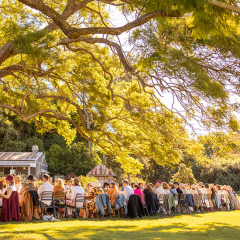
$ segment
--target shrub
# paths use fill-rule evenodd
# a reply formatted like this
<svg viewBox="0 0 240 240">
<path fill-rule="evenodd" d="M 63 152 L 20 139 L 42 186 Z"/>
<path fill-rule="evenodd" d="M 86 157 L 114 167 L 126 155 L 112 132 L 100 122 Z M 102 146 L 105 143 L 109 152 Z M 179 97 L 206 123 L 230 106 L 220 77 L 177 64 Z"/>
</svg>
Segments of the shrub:
<svg viewBox="0 0 240 240">
<path fill-rule="evenodd" d="M 187 168 L 185 164 L 181 163 L 179 166 L 178 172 L 173 176 L 172 182 L 177 182 L 188 183 L 192 184 L 196 182 L 196 180 L 193 173 L 191 168 Z"/>
</svg>

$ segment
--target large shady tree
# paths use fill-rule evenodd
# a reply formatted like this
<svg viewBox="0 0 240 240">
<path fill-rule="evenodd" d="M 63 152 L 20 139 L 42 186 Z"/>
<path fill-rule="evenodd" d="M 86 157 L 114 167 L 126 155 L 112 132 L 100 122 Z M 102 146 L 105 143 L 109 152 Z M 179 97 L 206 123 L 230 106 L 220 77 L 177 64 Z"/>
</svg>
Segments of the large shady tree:
<svg viewBox="0 0 240 240">
<path fill-rule="evenodd" d="M 238 126 L 230 104 L 230 96 L 239 94 L 239 59 L 240 55 L 239 40 L 239 17 L 240 9 L 238 0 L 221 1 L 211 0 L 85 0 L 45 0 L 2 0 L 0 7 L 0 108 L 17 115 L 25 121 L 35 121 L 39 131 L 56 131 L 65 137 L 69 143 L 73 140 L 77 131 L 84 138 L 102 148 L 105 153 L 114 155 L 128 173 L 142 167 L 136 156 L 156 159 L 157 163 L 176 162 L 181 158 L 181 147 L 188 147 L 190 152 L 197 150 L 190 144 L 183 124 L 191 124 L 192 119 L 207 128 L 224 128 L 237 130 Z M 115 26 L 110 22 L 116 13 L 121 13 L 126 23 Z M 171 109 L 164 103 L 165 93 L 171 94 L 173 103 Z M 124 51 L 124 44 L 119 36 L 124 33 L 128 36 L 128 51 Z M 176 107 L 175 102 L 182 106 Z"/>
</svg>

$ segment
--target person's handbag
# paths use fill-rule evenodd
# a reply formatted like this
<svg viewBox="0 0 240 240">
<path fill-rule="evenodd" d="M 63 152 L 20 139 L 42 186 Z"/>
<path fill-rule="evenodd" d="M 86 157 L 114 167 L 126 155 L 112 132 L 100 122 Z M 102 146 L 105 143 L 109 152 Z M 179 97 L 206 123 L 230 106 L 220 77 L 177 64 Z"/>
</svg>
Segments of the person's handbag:
<svg viewBox="0 0 240 240">
<path fill-rule="evenodd" d="M 90 218 L 94 218 L 94 215 L 91 211 L 89 215 L 90 215 Z"/>
<path fill-rule="evenodd" d="M 79 213 L 79 217 L 83 218 L 87 218 L 86 214 L 86 210 L 85 209 L 81 209 Z"/>
</svg>

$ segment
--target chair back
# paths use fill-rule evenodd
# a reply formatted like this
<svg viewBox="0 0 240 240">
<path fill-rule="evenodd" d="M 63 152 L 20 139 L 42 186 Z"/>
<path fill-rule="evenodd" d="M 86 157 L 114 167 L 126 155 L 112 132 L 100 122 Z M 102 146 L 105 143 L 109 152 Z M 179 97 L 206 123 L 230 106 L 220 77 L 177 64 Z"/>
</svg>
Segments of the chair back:
<svg viewBox="0 0 240 240">
<path fill-rule="evenodd" d="M 210 200 L 212 199 L 212 193 L 207 193 L 207 199 Z"/>
<path fill-rule="evenodd" d="M 179 193 L 175 193 L 177 194 L 174 194 L 173 198 L 174 198 L 175 205 L 178 205 L 179 197 Z"/>
<path fill-rule="evenodd" d="M 160 194 L 159 193 L 158 198 L 160 204 L 164 204 L 165 196 L 165 194 Z"/>
<path fill-rule="evenodd" d="M 63 200 L 63 202 L 66 198 L 66 196 L 64 192 L 62 191 L 57 191 L 56 193 L 55 191 L 54 198 L 56 200 Z"/>
<path fill-rule="evenodd" d="M 181 204 L 185 204 L 185 196 L 186 198 L 185 194 L 180 194 L 180 202 Z"/>
<path fill-rule="evenodd" d="M 62 207 L 66 205 L 66 196 L 64 192 L 62 191 L 58 191 L 54 193 L 54 199 L 55 205 L 59 206 L 58 207 L 62 206 Z"/>
<path fill-rule="evenodd" d="M 41 201 L 52 201 L 53 199 L 53 192 L 51 191 L 44 191 L 43 193 L 42 191 L 41 197 Z"/>
<path fill-rule="evenodd" d="M 204 204 L 205 203 L 206 203 L 207 198 L 207 194 L 203 194 L 202 199 Z"/>
<path fill-rule="evenodd" d="M 75 202 L 76 208 L 80 208 L 83 207 L 83 206 L 85 202 L 85 193 L 78 193 L 77 195 L 76 193 Z"/>
</svg>

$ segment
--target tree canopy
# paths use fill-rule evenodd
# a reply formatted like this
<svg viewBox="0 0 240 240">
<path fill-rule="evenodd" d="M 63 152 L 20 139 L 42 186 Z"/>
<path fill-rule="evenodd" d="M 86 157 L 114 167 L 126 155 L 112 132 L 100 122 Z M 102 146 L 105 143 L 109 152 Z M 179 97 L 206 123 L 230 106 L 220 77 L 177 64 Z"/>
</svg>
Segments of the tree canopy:
<svg viewBox="0 0 240 240">
<path fill-rule="evenodd" d="M 239 59 L 240 55 L 239 40 L 239 1 L 195 0 L 97 0 L 66 0 L 62 1 L 38 0 L 2 0 L 0 7 L 0 85 L 0 107 L 18 116 L 25 121 L 34 121 L 40 133 L 55 131 L 64 137 L 69 144 L 73 141 L 77 133 L 83 138 L 102 148 L 105 153 L 116 156 L 116 160 L 121 163 L 126 172 L 138 171 L 143 165 L 135 156 L 151 158 L 162 164 L 169 162 L 179 162 L 182 153 L 178 146 L 190 146 L 188 137 L 183 124 L 191 124 L 192 118 L 208 128 L 225 128 L 237 131 L 238 124 L 230 104 L 230 95 L 239 93 Z M 166 93 L 172 94 L 173 100 L 180 103 L 184 111 L 177 109 L 174 105 L 169 109 L 161 98 Z M 126 19 L 127 23 L 121 26 L 114 26 L 111 21 L 114 14 L 111 10 L 120 12 Z M 125 51 L 119 36 L 124 33 L 128 34 L 131 50 Z"/>
</svg>

